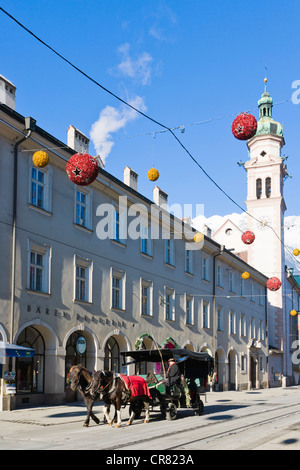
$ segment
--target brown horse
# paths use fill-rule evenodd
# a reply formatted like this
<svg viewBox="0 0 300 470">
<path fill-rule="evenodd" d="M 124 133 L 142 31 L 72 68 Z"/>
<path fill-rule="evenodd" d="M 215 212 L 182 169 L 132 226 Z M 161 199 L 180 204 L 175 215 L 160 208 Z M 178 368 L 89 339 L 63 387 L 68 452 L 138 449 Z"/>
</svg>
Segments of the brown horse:
<svg viewBox="0 0 300 470">
<path fill-rule="evenodd" d="M 99 393 L 92 396 L 89 391 L 89 387 L 91 383 L 91 372 L 80 364 L 71 367 L 70 372 L 70 387 L 74 392 L 77 388 L 84 401 L 87 408 L 87 416 L 83 426 L 88 428 L 90 419 L 91 417 L 97 425 L 100 423 L 99 419 L 93 414 L 92 409 L 95 401 L 100 399 L 100 395 Z"/>
<path fill-rule="evenodd" d="M 109 415 L 109 408 L 111 404 L 114 404 L 117 414 L 117 422 L 114 427 L 120 427 L 121 423 L 121 406 L 130 403 L 130 418 L 127 423 L 127 425 L 131 425 L 136 415 L 139 416 L 142 410 L 143 406 L 145 407 L 146 415 L 144 423 L 149 423 L 149 404 L 151 397 L 145 380 L 140 377 L 139 379 L 145 383 L 142 383 L 144 390 L 148 390 L 148 395 L 144 394 L 133 396 L 132 390 L 126 386 L 124 379 L 120 375 L 110 371 L 94 371 L 92 377 L 91 385 L 89 389 L 91 396 L 94 397 L 99 393 L 102 395 L 102 399 L 105 403 L 104 414 L 109 425 L 113 423 Z M 133 378 L 132 376 L 128 376 L 129 380 Z"/>
</svg>

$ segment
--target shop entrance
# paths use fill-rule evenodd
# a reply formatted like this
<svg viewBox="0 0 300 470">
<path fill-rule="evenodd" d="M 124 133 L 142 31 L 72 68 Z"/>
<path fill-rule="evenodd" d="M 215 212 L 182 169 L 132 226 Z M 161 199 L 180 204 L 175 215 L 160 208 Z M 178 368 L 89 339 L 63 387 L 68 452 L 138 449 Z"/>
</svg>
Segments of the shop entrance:
<svg viewBox="0 0 300 470">
<path fill-rule="evenodd" d="M 69 384 L 69 375 L 71 367 L 74 365 L 80 364 L 86 367 L 86 340 L 81 331 L 77 331 L 72 333 L 67 341 L 66 350 L 65 375 L 65 384 L 66 402 L 72 402 L 77 400 L 77 392 L 70 389 Z"/>
<path fill-rule="evenodd" d="M 251 355 L 250 360 L 250 378 L 251 388 L 254 389 L 256 388 L 256 371 L 257 363 L 253 357 Z"/>
<path fill-rule="evenodd" d="M 104 369 L 106 370 L 118 372 L 121 372 L 120 367 L 120 351 L 118 343 L 116 339 L 112 336 L 106 341 L 105 348 Z"/>
<path fill-rule="evenodd" d="M 228 355 L 228 390 L 236 390 L 236 356 L 235 352 L 231 350 Z"/>
<path fill-rule="evenodd" d="M 34 349 L 35 353 L 33 357 L 24 357 L 16 358 L 16 388 L 17 394 L 25 394 L 44 393 L 44 377 L 45 369 L 44 371 L 45 353 L 45 345 L 43 337 L 37 329 L 31 326 L 24 329 L 20 334 L 17 343 L 18 345 Z"/>
</svg>

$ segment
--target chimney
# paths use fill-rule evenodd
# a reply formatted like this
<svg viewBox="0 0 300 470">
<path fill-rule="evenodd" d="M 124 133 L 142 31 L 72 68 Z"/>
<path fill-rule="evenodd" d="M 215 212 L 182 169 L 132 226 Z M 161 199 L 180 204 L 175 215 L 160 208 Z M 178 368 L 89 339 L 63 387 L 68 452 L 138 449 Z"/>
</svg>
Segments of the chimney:
<svg viewBox="0 0 300 470">
<path fill-rule="evenodd" d="M 181 219 L 185 224 L 192 226 L 192 222 L 191 217 L 185 217 Z"/>
<path fill-rule="evenodd" d="M 136 191 L 137 191 L 137 186 L 138 174 L 131 169 L 127 165 L 123 171 L 124 175 L 124 184 L 128 185 L 128 186 Z"/>
<path fill-rule="evenodd" d="M 98 156 L 94 157 L 96 160 L 98 164 L 99 169 L 100 168 L 104 168 L 105 166 L 105 165 L 100 155 L 96 155 Z"/>
<path fill-rule="evenodd" d="M 212 232 L 211 228 L 210 228 L 206 225 L 204 225 L 201 231 L 202 233 L 210 238 L 212 237 Z"/>
<path fill-rule="evenodd" d="M 2 103 L 6 105 L 12 109 L 15 110 L 15 96 L 16 88 L 11 82 L 1 75 L 0 76 L 0 103 Z"/>
<path fill-rule="evenodd" d="M 158 187 L 156 185 L 153 190 L 153 199 L 154 203 L 158 205 L 158 206 L 167 205 L 168 197 L 168 195 Z"/>
<path fill-rule="evenodd" d="M 79 153 L 88 153 L 89 151 L 89 140 L 87 136 L 86 136 L 72 125 L 70 125 L 67 131 L 67 145 L 74 150 Z"/>
</svg>

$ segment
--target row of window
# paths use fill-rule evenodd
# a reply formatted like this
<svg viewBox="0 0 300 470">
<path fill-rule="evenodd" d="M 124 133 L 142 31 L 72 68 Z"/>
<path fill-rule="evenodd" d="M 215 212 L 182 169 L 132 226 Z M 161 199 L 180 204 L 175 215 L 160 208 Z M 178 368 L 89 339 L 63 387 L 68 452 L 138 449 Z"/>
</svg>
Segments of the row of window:
<svg viewBox="0 0 300 470">
<path fill-rule="evenodd" d="M 234 335 L 238 334 L 242 337 L 247 337 L 247 320 L 246 315 L 242 313 L 238 316 L 235 311 L 231 310 L 229 312 L 229 317 L 228 321 L 229 327 L 229 334 Z M 264 327 L 264 323 L 261 319 L 257 325 L 257 323 L 254 317 L 250 317 L 250 327 L 249 334 L 250 338 L 256 339 L 262 341 L 265 339 Z M 223 316 L 222 307 L 218 307 L 218 331 L 223 331 Z"/>
<path fill-rule="evenodd" d="M 51 247 L 43 246 L 39 246 L 30 241 L 29 252 L 29 283 L 28 288 L 32 291 L 39 292 L 50 293 L 50 269 Z M 92 303 L 92 278 L 93 264 L 91 260 L 84 259 L 75 254 L 74 261 L 74 300 L 79 301 Z M 126 272 L 112 268 L 110 269 L 110 308 L 124 311 L 126 310 Z M 138 289 L 140 301 L 140 315 L 153 316 L 153 281 L 151 281 L 140 278 Z M 171 321 L 175 321 L 175 298 L 176 296 L 175 289 L 169 287 L 165 287 L 163 296 L 160 297 L 160 303 L 164 308 L 165 320 Z M 195 296 L 184 294 L 185 323 L 188 325 L 194 325 L 195 313 Z M 211 328 L 211 320 L 210 303 L 202 298 L 201 305 L 201 327 L 207 329 Z M 230 311 L 228 323 L 230 334 L 237 334 L 238 325 L 238 319 L 234 311 Z M 263 339 L 263 333 L 262 322 L 260 322 L 257 333 L 255 330 L 255 320 L 253 317 L 250 322 L 250 336 L 253 338 Z M 217 312 L 217 327 L 218 331 L 224 331 L 225 320 L 223 307 L 219 306 Z M 246 316 L 242 313 L 239 318 L 239 331 L 241 336 L 246 336 Z"/>
<path fill-rule="evenodd" d="M 37 291 L 46 293 L 50 293 L 50 274 L 52 251 L 51 247 L 46 245 L 39 245 L 29 239 L 29 245 L 28 250 L 30 258 L 29 263 L 29 277 L 28 288 L 33 291 Z M 75 293 L 75 299 L 90 302 L 92 297 L 92 283 L 91 279 L 92 271 L 92 261 L 80 257 L 76 254 L 75 259 L 76 272 Z M 112 305 L 120 309 L 121 295 L 121 286 L 124 274 L 116 274 L 113 278 L 113 298 Z M 259 286 L 257 291 L 255 284 L 250 281 L 250 301 L 256 302 L 260 305 L 264 304 L 263 288 Z M 235 285 L 236 273 L 230 270 L 229 275 L 229 291 L 234 294 L 237 290 Z M 209 257 L 203 257 L 202 271 L 203 279 L 209 281 L 208 272 L 208 267 Z M 217 266 L 217 285 L 223 288 L 223 283 L 222 270 L 221 266 Z M 239 294 L 243 298 L 245 295 L 245 285 L 246 281 L 240 277 Z M 191 256 L 192 252 L 186 251 L 186 272 L 191 266 Z M 146 292 L 150 287 L 146 283 L 141 291 Z M 145 303 L 145 308 L 149 309 L 149 305 Z M 165 241 L 170 243 L 170 240 Z"/>
<path fill-rule="evenodd" d="M 50 186 L 49 179 L 49 171 L 38 169 L 32 166 L 31 195 L 31 204 L 42 209 L 48 210 L 46 202 L 49 201 L 49 189 L 45 189 Z M 91 206 L 92 202 L 91 191 L 85 188 L 75 190 L 75 223 L 80 226 L 86 228 L 91 228 L 91 217 L 92 211 Z M 239 273 L 229 270 L 228 275 L 229 282 L 228 288 L 231 293 L 237 293 L 244 298 L 245 295 L 245 288 L 246 284 L 245 280 L 241 278 Z M 150 257 L 153 257 L 153 241 L 151 238 L 150 228 L 142 225 L 141 229 L 140 252 Z M 167 265 L 175 266 L 175 239 L 164 239 L 165 247 L 164 260 Z M 120 217 L 119 212 L 115 210 L 113 224 L 113 240 L 125 246 L 126 240 L 121 239 Z M 263 287 L 257 287 L 253 282 L 247 281 L 250 286 L 250 300 L 254 302 L 258 300 L 259 305 L 263 305 Z M 40 271 L 37 267 L 41 260 L 41 253 L 32 255 L 32 266 L 36 266 L 31 283 L 38 286 L 43 282 L 38 278 Z M 202 280 L 210 282 L 210 273 L 211 269 L 209 257 L 203 253 L 202 260 Z M 194 274 L 194 263 L 193 256 L 194 252 L 190 250 L 185 250 L 185 272 L 189 274 Z M 223 266 L 219 263 L 216 268 L 216 283 L 218 287 L 225 288 L 224 273 Z M 84 289 L 84 283 L 80 276 L 83 272 L 82 269 L 78 271 L 78 292 Z M 36 290 L 43 290 L 39 288 Z"/>
</svg>

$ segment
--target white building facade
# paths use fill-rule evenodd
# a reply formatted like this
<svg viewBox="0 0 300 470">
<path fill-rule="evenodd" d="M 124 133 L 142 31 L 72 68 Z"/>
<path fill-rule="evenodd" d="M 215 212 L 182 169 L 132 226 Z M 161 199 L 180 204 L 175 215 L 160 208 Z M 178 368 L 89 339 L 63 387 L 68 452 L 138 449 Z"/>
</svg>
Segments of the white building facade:
<svg viewBox="0 0 300 470">
<path fill-rule="evenodd" d="M 81 363 L 91 370 L 103 368 L 120 372 L 135 373 L 133 369 L 126 370 L 121 362 L 120 352 L 142 347 L 177 346 L 197 351 L 208 351 L 215 359 L 215 387 L 220 390 L 268 387 L 273 380 L 270 376 L 268 357 L 268 306 L 266 300 L 266 276 L 207 236 L 197 249 L 193 249 L 194 230 L 161 207 L 167 200 L 167 194 L 154 187 L 154 202 L 137 192 L 137 174 L 130 168 L 124 169 L 124 182 L 120 181 L 99 166 L 99 175 L 91 185 L 83 187 L 72 183 L 66 175 L 66 163 L 76 151 L 34 124 L 31 131 L 25 118 L 5 104 L 0 104 L 0 148 L 1 236 L 0 248 L 2 263 L 0 290 L 0 340 L 35 348 L 35 357 L 6 360 L 2 370 L 16 372 L 16 396 L 6 396 L 2 378 L 1 397 L 2 409 L 28 405 L 61 403 L 77 398 L 67 387 L 69 370 L 73 364 Z M 45 168 L 37 168 L 31 159 L 37 147 L 47 152 L 51 161 Z M 251 277 L 245 281 L 241 276 L 246 270 Z M 78 137 L 80 133 L 72 125 L 72 133 Z M 143 216 L 137 214 L 137 207 L 142 208 Z M 165 235 L 170 228 L 170 236 Z"/>
</svg>

